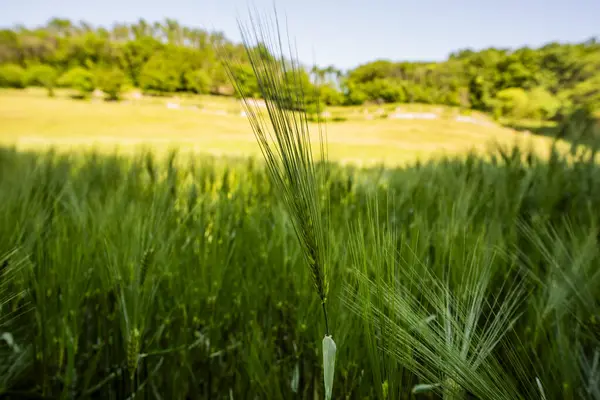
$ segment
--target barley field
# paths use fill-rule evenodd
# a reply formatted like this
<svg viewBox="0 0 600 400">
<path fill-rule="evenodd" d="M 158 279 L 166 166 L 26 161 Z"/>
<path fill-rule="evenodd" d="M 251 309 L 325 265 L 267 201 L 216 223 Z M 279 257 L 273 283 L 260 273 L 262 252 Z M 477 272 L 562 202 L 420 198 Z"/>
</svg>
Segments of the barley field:
<svg viewBox="0 0 600 400">
<path fill-rule="evenodd" d="M 2 270 L 0 389 L 6 398 L 173 399 L 322 399 L 323 371 L 319 344 L 325 330 L 321 308 L 290 219 L 261 163 L 251 159 L 228 160 L 172 153 L 163 160 L 148 152 L 129 157 L 95 153 L 27 153 L 4 147 L 0 152 L 0 262 Z M 486 160 L 474 154 L 464 158 L 448 158 L 403 168 L 359 168 L 327 165 L 325 186 L 330 205 L 326 236 L 330 252 L 328 304 L 329 328 L 338 347 L 332 398 L 497 398 L 599 399 L 600 281 L 598 245 L 600 187 L 598 166 L 583 155 L 569 161 L 558 151 L 543 159 L 515 148 L 495 151 Z M 448 388 L 461 388 L 451 397 Z"/>
</svg>

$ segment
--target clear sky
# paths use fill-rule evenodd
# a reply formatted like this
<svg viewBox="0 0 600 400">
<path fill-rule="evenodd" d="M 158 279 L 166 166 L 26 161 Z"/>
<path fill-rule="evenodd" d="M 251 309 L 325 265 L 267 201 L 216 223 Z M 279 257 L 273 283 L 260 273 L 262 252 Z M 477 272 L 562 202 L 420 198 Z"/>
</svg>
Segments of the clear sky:
<svg viewBox="0 0 600 400">
<path fill-rule="evenodd" d="M 142 17 L 151 23 L 166 17 L 177 19 L 182 25 L 223 31 L 227 37 L 236 41 L 240 40 L 236 20 L 240 16 L 244 21 L 249 5 L 262 11 L 271 12 L 274 3 L 279 13 L 287 16 L 290 34 L 296 40 L 299 57 L 302 62 L 324 65 L 333 64 L 339 68 L 349 68 L 375 59 L 410 60 L 440 60 L 446 58 L 450 52 L 465 48 L 536 46 L 552 41 L 582 41 L 595 36 L 600 38 L 600 0 L 348 0 L 79 0 L 1 0 L 0 26 L 7 27 L 18 23 L 28 26 L 43 24 L 52 17 L 68 18 L 75 21 L 84 20 L 95 25 L 109 26 L 114 22 L 133 22 Z"/>
</svg>

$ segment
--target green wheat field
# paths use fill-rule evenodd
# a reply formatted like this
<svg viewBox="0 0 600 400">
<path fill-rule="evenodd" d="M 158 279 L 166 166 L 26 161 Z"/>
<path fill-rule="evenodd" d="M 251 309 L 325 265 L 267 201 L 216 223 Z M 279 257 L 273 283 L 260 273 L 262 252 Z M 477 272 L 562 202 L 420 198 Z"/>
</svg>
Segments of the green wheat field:
<svg viewBox="0 0 600 400">
<path fill-rule="evenodd" d="M 127 398 L 135 393 L 151 398 L 321 398 L 323 381 L 319 344 L 324 331 L 321 309 L 290 221 L 260 163 L 251 160 L 225 161 L 204 157 L 171 157 L 161 163 L 150 154 L 127 157 L 88 154 L 24 153 L 4 148 L 0 153 L 2 302 L 1 387 L 16 399 L 33 390 L 47 398 Z M 540 398 L 536 379 L 542 382 L 546 398 L 596 398 L 600 331 L 598 249 L 600 185 L 598 166 L 583 159 L 571 163 L 557 153 L 548 160 L 517 152 L 493 155 L 490 162 L 475 157 L 442 160 L 403 169 L 360 169 L 330 165 L 325 188 L 330 199 L 329 244 L 333 255 L 330 267 L 329 322 L 338 348 L 333 398 L 411 398 L 415 385 L 440 383 L 450 372 L 461 385 L 481 398 L 505 398 L 515 392 L 522 398 Z M 426 332 L 411 331 L 414 320 L 421 318 Z M 440 360 L 428 358 L 426 350 L 436 353 Z M 422 349 L 411 342 L 422 340 Z"/>
</svg>

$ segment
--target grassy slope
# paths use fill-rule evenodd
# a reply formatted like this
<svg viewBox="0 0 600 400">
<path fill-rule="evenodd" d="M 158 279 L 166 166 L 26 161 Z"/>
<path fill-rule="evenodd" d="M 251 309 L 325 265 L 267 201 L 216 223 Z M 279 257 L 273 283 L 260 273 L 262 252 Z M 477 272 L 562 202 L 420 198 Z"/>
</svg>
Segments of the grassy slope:
<svg viewBox="0 0 600 400">
<path fill-rule="evenodd" d="M 118 146 L 126 151 L 144 143 L 162 151 L 173 145 L 186 150 L 234 155 L 258 154 L 258 149 L 246 119 L 240 115 L 241 108 L 235 100 L 205 96 L 182 98 L 180 109 L 169 109 L 165 106 L 169 99 L 144 99 L 127 103 L 89 102 L 70 100 L 63 91 L 54 99 L 47 98 L 42 90 L 0 91 L 0 144 L 16 144 L 20 148 L 34 149 L 51 145 L 64 149 L 82 145 L 94 145 L 111 150 Z M 548 138 L 533 136 L 525 137 L 511 130 L 492 125 L 480 125 L 454 121 L 452 110 L 436 107 L 402 105 L 403 111 L 442 111 L 442 117 L 436 120 L 395 120 L 383 119 L 365 120 L 362 108 L 332 108 L 332 115 L 340 115 L 348 118 L 348 122 L 330 123 L 327 128 L 331 159 L 355 162 L 383 161 L 389 164 L 397 164 L 442 153 L 462 153 L 471 148 L 482 150 L 492 142 L 512 143 L 517 139 L 531 143 L 542 150 L 547 149 Z M 384 111 L 391 112 L 396 106 L 388 106 Z M 370 107 L 372 113 L 378 107 Z"/>
</svg>

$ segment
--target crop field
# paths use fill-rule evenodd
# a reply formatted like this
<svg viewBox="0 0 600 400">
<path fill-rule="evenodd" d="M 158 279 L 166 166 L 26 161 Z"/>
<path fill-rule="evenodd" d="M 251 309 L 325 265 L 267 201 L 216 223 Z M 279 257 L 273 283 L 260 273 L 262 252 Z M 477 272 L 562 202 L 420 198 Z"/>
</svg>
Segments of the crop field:
<svg viewBox="0 0 600 400">
<path fill-rule="evenodd" d="M 260 162 L 243 158 L 228 160 L 190 154 L 171 153 L 161 162 L 150 152 L 130 156 L 93 152 L 30 152 L 0 149 L 0 262 L 2 273 L 0 389 L 10 398 L 173 399 L 259 399 L 323 398 L 323 370 L 319 344 L 325 330 L 320 304 L 288 215 Z M 598 398 L 600 310 L 599 234 L 600 176 L 597 165 L 584 157 L 568 162 L 557 152 L 544 159 L 515 148 L 511 153 L 493 152 L 486 161 L 475 154 L 458 158 L 448 158 L 403 168 L 360 168 L 332 164 L 326 167 L 325 193 L 330 203 L 327 240 L 330 251 L 328 307 L 329 328 L 337 345 L 333 398 L 443 398 L 552 399 Z M 451 398 L 447 388 L 459 388 Z"/>
</svg>

